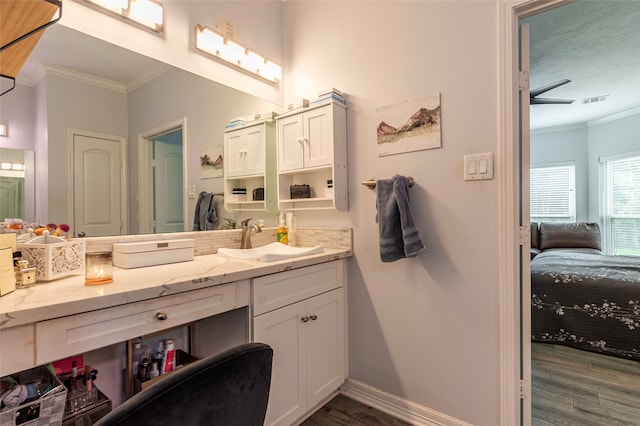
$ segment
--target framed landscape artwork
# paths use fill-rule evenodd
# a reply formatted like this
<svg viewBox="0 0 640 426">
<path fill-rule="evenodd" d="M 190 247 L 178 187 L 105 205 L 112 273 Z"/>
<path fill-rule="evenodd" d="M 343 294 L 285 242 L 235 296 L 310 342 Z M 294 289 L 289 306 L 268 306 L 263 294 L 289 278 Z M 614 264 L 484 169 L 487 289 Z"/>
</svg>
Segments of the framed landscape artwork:
<svg viewBox="0 0 640 426">
<path fill-rule="evenodd" d="M 380 107 L 376 110 L 378 122 L 377 131 L 377 148 L 378 156 L 384 156 L 421 150 L 432 149 L 441 147 L 441 138 L 440 123 L 441 119 L 440 94 L 435 96 L 402 101 L 395 104 Z"/>
</svg>

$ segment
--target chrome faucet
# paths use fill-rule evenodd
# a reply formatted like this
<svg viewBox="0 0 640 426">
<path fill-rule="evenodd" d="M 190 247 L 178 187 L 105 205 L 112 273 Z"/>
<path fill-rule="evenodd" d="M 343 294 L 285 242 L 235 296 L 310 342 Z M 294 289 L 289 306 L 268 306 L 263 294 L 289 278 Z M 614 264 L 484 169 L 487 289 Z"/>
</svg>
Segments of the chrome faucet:
<svg viewBox="0 0 640 426">
<path fill-rule="evenodd" d="M 249 218 L 244 220 L 241 222 L 242 226 L 241 249 L 248 249 L 252 248 L 251 241 L 251 231 L 254 230 L 256 234 L 262 232 L 261 227 L 255 224 L 249 225 L 248 224 L 249 221 L 253 219 Z"/>
</svg>

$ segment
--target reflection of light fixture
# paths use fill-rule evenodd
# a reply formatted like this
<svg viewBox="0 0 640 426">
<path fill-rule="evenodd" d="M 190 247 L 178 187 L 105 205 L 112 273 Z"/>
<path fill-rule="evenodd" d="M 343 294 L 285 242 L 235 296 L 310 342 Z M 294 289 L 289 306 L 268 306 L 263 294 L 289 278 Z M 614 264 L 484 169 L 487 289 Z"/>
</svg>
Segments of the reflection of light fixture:
<svg viewBox="0 0 640 426">
<path fill-rule="evenodd" d="M 86 1 L 123 17 L 134 21 L 157 32 L 163 32 L 163 4 L 155 0 L 86 0 Z"/>
<path fill-rule="evenodd" d="M 3 162 L 4 163 L 0 163 L 0 169 L 3 170 L 23 171 L 25 168 L 24 164 L 19 163 L 15 163 Z"/>
<path fill-rule="evenodd" d="M 7 137 L 8 135 L 8 126 L 5 124 L 4 123 L 0 123 L 0 136 Z"/>
<path fill-rule="evenodd" d="M 195 43 L 196 49 L 207 53 L 226 62 L 265 79 L 271 82 L 278 83 L 282 76 L 281 66 L 265 58 L 256 52 L 247 48 L 235 41 L 231 40 L 220 32 L 209 27 L 201 25 L 197 25 Z"/>
</svg>

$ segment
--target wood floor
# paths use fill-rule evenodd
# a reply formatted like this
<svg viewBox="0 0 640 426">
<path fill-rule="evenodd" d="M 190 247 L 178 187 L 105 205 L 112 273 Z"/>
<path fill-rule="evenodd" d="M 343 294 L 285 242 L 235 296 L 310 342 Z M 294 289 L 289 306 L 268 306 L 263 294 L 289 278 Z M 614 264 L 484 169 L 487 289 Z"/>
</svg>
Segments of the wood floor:
<svg viewBox="0 0 640 426">
<path fill-rule="evenodd" d="M 380 426 L 384 425 L 403 426 L 408 426 L 409 424 L 403 421 L 399 420 L 340 394 L 320 409 L 304 422 L 300 426 Z"/>
<path fill-rule="evenodd" d="M 597 354 L 557 345 L 532 343 L 532 426 L 640 426 L 640 362 L 621 359 Z M 409 424 L 351 399 L 343 395 L 338 395 L 303 423 L 302 426 L 387 426 L 404 426 Z"/>
<path fill-rule="evenodd" d="M 592 426 L 640 425 L 640 362 L 606 356 L 557 345 L 534 343 L 532 347 L 532 426 L 569 425 Z"/>
</svg>

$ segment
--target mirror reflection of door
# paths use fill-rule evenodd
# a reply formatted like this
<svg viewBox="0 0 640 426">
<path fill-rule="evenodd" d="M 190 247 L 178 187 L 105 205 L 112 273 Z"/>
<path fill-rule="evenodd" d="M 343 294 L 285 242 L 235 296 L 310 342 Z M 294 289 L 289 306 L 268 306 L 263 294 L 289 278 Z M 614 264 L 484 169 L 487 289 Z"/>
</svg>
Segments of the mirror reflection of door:
<svg viewBox="0 0 640 426">
<path fill-rule="evenodd" d="M 0 148 L 0 222 L 7 218 L 14 218 L 25 219 L 25 179 L 24 158 L 23 151 L 19 150 Z"/>
<path fill-rule="evenodd" d="M 151 139 L 153 158 L 153 171 L 152 175 L 153 181 L 153 211 L 155 228 L 153 233 L 180 232 L 184 230 L 183 201 L 183 165 L 182 142 L 182 127 L 166 134 L 156 136 Z"/>
<path fill-rule="evenodd" d="M 126 152 L 126 139 L 122 137 L 73 130 L 71 135 L 73 160 L 72 175 L 72 211 L 69 216 L 73 218 L 72 228 L 75 235 L 83 234 L 88 237 L 118 235 L 124 232 L 124 224 L 123 211 L 126 204 L 123 193 L 123 152 Z"/>
</svg>

